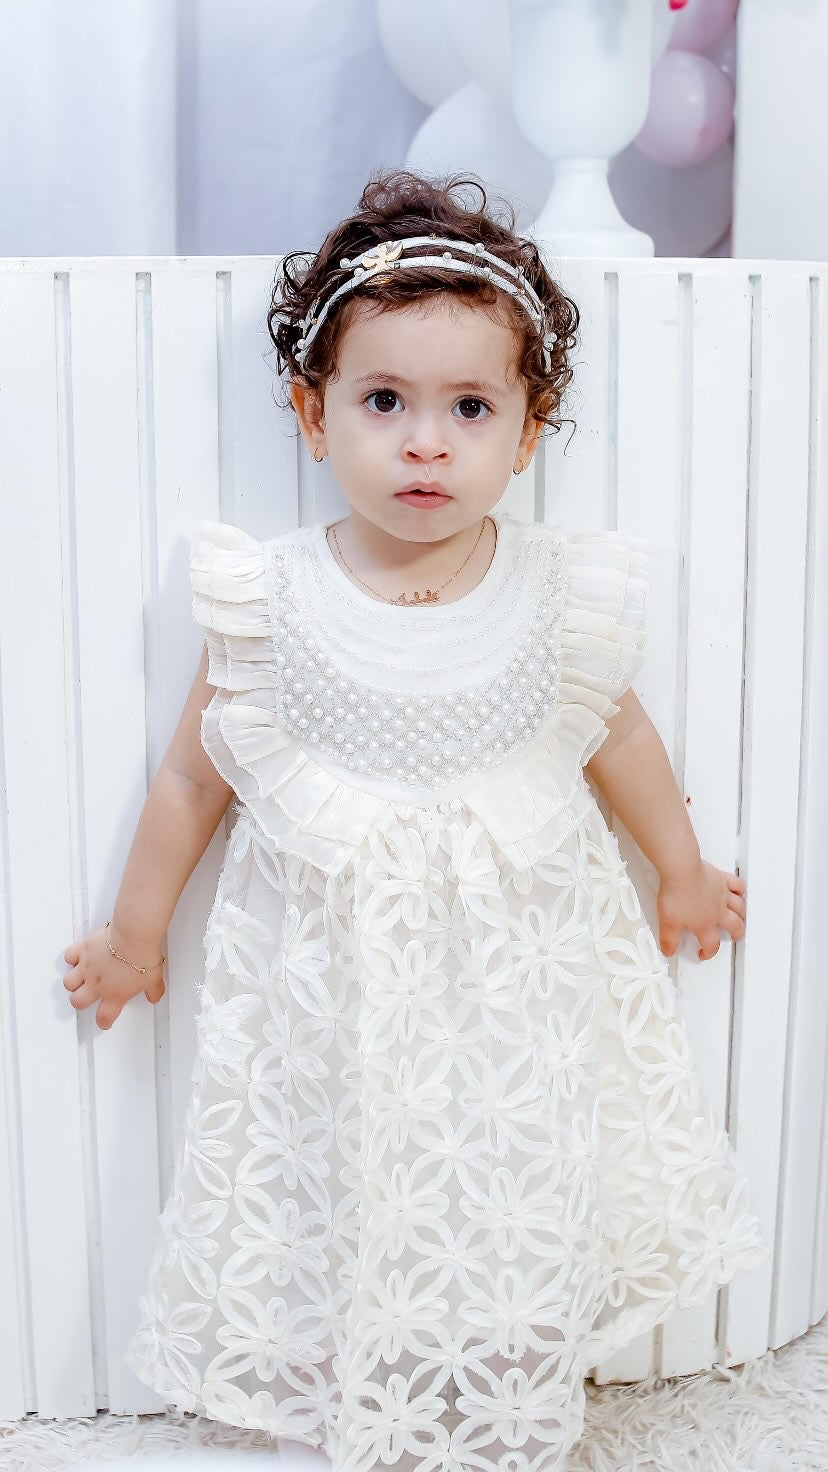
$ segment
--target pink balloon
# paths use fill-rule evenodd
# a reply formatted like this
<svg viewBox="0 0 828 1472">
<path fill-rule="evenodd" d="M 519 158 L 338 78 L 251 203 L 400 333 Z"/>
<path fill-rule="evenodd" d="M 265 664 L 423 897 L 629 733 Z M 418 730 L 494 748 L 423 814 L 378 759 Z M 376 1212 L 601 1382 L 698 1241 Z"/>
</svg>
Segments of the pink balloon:
<svg viewBox="0 0 828 1472">
<path fill-rule="evenodd" d="M 667 48 L 701 52 L 707 50 L 735 21 L 739 0 L 687 0 L 687 4 L 677 13 L 675 22 Z"/>
<path fill-rule="evenodd" d="M 717 65 L 736 83 L 737 79 L 737 28 L 736 23 L 705 51 L 706 56 Z"/>
<path fill-rule="evenodd" d="M 643 126 L 634 141 L 641 153 L 656 162 L 681 167 L 701 162 L 716 150 L 730 134 L 734 119 L 735 86 L 728 76 L 711 61 L 694 53 L 669 49 L 653 69 L 648 113 Z"/>
</svg>

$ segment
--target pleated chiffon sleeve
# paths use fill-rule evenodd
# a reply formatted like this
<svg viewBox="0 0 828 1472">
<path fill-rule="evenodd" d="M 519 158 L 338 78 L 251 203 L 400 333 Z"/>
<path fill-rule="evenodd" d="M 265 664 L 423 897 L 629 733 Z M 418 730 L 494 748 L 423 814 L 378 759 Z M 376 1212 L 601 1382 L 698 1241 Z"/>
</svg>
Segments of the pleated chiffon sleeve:
<svg viewBox="0 0 828 1472">
<path fill-rule="evenodd" d="M 209 661 L 207 679 L 209 683 L 231 692 L 261 688 L 275 683 L 276 668 L 267 590 L 264 545 L 246 531 L 230 524 L 202 519 L 195 524 L 190 547 L 189 565 L 193 620 L 204 629 Z"/>
<path fill-rule="evenodd" d="M 602 723 L 582 757 L 585 763 L 609 733 L 606 722 L 619 712 L 618 700 L 631 686 L 644 661 L 647 633 L 647 614 L 651 575 L 651 546 L 645 539 L 610 530 L 572 532 L 567 539 L 566 588 L 561 628 L 559 697 L 561 705 L 574 704 L 587 708 Z"/>
</svg>

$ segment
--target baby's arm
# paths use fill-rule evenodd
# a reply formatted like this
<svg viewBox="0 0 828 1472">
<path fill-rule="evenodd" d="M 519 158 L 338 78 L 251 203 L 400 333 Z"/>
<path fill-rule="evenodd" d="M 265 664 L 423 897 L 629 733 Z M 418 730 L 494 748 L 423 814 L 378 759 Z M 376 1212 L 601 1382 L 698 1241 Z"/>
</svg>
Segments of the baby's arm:
<svg viewBox="0 0 828 1472">
<path fill-rule="evenodd" d="M 110 929 L 116 932 L 123 944 L 113 937 L 112 944 L 131 959 L 142 961 L 136 950 L 149 951 L 162 940 L 183 888 L 210 841 L 233 796 L 233 788 L 222 779 L 201 745 L 200 732 L 201 713 L 216 691 L 206 682 L 207 652 L 205 644 L 196 675 L 176 729 L 145 800 L 114 905 Z"/>
<path fill-rule="evenodd" d="M 201 712 L 216 691 L 206 682 L 207 656 L 206 646 L 174 736 L 152 781 L 137 824 L 108 929 L 103 926 L 64 950 L 64 958 L 72 967 L 63 980 L 76 1010 L 98 1003 L 97 1025 L 108 1030 L 130 998 L 145 990 L 153 1003 L 165 994 L 160 966 L 151 965 L 161 955 L 161 944 L 183 888 L 210 841 L 233 795 L 233 788 L 221 778 L 200 743 Z M 132 965 L 111 955 L 106 938 Z M 145 974 L 133 967 L 150 966 Z"/>
<path fill-rule="evenodd" d="M 675 953 L 683 928 L 693 931 L 701 944 L 699 959 L 708 959 L 719 950 L 718 930 L 724 927 L 735 940 L 744 936 L 745 884 L 739 875 L 718 869 L 704 861 L 662 740 L 631 688 L 617 702 L 620 712 L 607 722 L 609 734 L 584 768 L 608 800 L 643 853 L 655 867 L 660 877 L 658 904 L 661 949 L 667 956 Z"/>
</svg>

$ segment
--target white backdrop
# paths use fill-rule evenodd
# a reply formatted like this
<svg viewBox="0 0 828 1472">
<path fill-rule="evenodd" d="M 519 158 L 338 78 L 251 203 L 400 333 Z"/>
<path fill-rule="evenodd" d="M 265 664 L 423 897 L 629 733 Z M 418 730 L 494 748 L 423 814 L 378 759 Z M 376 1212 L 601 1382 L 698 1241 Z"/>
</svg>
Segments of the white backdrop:
<svg viewBox="0 0 828 1472">
<path fill-rule="evenodd" d="M 375 0 L 306 0 L 290 7 L 276 0 L 29 0 L 3 0 L 0 21 L 0 257 L 274 253 L 315 247 L 333 223 L 355 206 L 361 187 L 375 167 L 401 165 L 430 109 L 407 89 L 388 61 L 381 41 Z M 822 260 L 828 258 L 828 207 L 819 188 L 822 140 L 828 123 L 828 95 L 820 68 L 828 38 L 828 7 L 819 0 L 741 0 L 733 234 L 707 254 Z M 655 240 L 659 255 L 692 255 L 683 220 L 682 170 L 665 170 L 674 235 Z M 640 191 L 637 181 L 614 170 L 622 211 Z M 635 223 L 654 231 L 646 209 Z"/>
<path fill-rule="evenodd" d="M 5 0 L 0 9 L 0 256 L 274 253 L 314 247 L 337 219 L 353 208 L 368 174 L 379 165 L 402 165 L 408 144 L 429 111 L 397 79 L 380 44 L 374 0 L 306 0 L 292 6 L 270 0 L 37 0 Z"/>
<path fill-rule="evenodd" d="M 398 32 L 393 7 L 384 46 L 376 0 L 304 0 L 294 7 L 265 0 L 4 0 L 0 33 L 0 257 L 210 254 L 256 255 L 315 248 L 330 226 L 354 207 L 367 177 L 380 166 L 402 166 L 432 108 L 405 84 L 400 55 L 392 66 L 386 47 Z M 413 162 L 427 172 L 470 168 L 517 203 L 519 229 L 527 229 L 544 197 L 531 182 L 550 165 L 527 140 L 508 150 L 506 132 L 521 138 L 505 98 L 504 117 L 486 143 L 479 127 L 450 129 L 457 157 L 440 150 L 440 167 Z M 691 255 L 701 249 L 692 229 L 697 170 L 652 170 L 638 181 L 615 173 L 622 210 L 642 211 L 636 223 L 655 236 L 657 254 Z M 470 41 L 463 24 L 445 37 L 429 64 L 437 89 L 448 68 L 462 82 L 470 47 L 487 48 L 486 26 Z M 675 208 L 666 189 L 686 198 L 688 209 Z M 729 254 L 729 234 L 721 242 L 709 255 Z M 660 195 L 642 210 L 641 189 Z M 731 158 L 716 154 L 730 181 Z"/>
</svg>

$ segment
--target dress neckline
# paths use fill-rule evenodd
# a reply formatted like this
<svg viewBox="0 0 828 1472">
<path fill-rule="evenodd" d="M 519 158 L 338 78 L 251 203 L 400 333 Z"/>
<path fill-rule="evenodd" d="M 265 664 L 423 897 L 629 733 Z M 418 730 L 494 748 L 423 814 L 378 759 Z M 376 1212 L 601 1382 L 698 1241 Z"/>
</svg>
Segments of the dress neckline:
<svg viewBox="0 0 828 1472">
<path fill-rule="evenodd" d="M 490 563 L 478 584 L 466 594 L 445 604 L 408 605 L 388 603 L 370 596 L 355 583 L 339 564 L 328 542 L 326 534 L 329 524 L 320 521 L 314 526 L 312 544 L 322 571 L 344 594 L 361 607 L 369 608 L 376 613 L 380 611 L 392 618 L 403 619 L 433 619 L 442 614 L 447 615 L 456 610 L 473 612 L 496 583 L 506 560 L 509 541 L 508 532 L 509 514 L 504 512 L 490 511 L 486 514 L 494 521 L 496 529 L 496 544 Z"/>
</svg>

